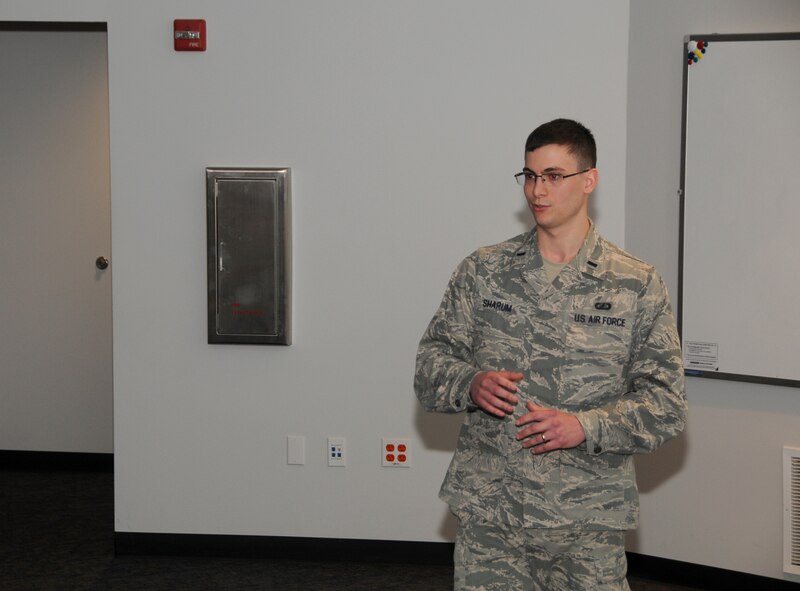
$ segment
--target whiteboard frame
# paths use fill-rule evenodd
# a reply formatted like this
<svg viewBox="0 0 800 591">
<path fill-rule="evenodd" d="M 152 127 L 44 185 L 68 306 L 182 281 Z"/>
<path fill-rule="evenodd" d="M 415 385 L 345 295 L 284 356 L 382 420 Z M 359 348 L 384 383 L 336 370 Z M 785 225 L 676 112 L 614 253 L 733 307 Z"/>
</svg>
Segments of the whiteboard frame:
<svg viewBox="0 0 800 591">
<path fill-rule="evenodd" d="M 688 152 L 687 141 L 687 125 L 689 109 L 689 72 L 692 67 L 699 68 L 707 65 L 701 60 L 693 64 L 688 63 L 688 42 L 693 41 L 705 41 L 709 43 L 708 57 L 712 56 L 715 45 L 728 42 L 773 41 L 800 40 L 800 32 L 789 32 L 785 33 L 751 34 L 705 34 L 689 35 L 684 38 L 682 57 L 683 63 L 683 89 L 681 146 L 680 199 L 679 276 L 678 274 L 679 287 L 677 320 L 685 357 L 688 343 L 684 341 L 686 334 L 684 323 L 686 308 L 685 296 L 686 284 L 686 275 L 685 262 L 687 233 L 686 228 L 687 204 L 687 156 Z M 684 372 L 688 376 L 795 387 L 800 387 L 800 370 L 796 370 L 797 375 L 777 376 L 759 375 L 751 371 L 737 372 L 720 365 L 717 369 L 711 370 L 688 368 Z M 756 342 L 751 346 L 760 354 L 768 354 L 766 344 Z"/>
</svg>

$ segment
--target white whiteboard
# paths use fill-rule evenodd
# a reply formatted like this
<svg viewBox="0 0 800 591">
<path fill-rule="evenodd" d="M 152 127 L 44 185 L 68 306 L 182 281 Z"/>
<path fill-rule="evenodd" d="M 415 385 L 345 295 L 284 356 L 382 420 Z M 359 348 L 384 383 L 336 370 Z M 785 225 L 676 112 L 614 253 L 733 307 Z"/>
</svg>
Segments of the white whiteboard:
<svg viewBox="0 0 800 591">
<path fill-rule="evenodd" d="M 687 41 L 704 41 L 708 45 L 695 63 L 685 62 L 684 111 L 679 319 L 687 375 L 800 386 L 800 33 L 777 35 L 692 35 Z"/>
</svg>

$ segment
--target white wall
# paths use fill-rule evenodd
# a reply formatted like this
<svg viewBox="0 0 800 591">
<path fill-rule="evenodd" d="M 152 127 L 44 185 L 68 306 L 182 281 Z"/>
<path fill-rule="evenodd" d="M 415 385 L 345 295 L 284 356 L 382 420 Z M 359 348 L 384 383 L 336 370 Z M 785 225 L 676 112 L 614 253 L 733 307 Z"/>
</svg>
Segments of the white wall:
<svg viewBox="0 0 800 591">
<path fill-rule="evenodd" d="M 477 246 L 499 241 L 526 229 L 530 221 L 512 174 L 521 168 L 525 136 L 535 125 L 557 116 L 577 117 L 596 131 L 603 173 L 594 213 L 601 231 L 621 244 L 624 234 L 625 113 L 629 2 L 513 2 L 291 2 L 59 2 L 4 2 L 0 19 L 108 21 L 114 274 L 114 407 L 117 531 L 249 534 L 407 540 L 445 540 L 452 534 L 448 512 L 435 496 L 451 454 L 460 417 L 426 416 L 419 411 L 411 386 L 416 345 L 457 262 Z M 206 345 L 205 166 L 291 166 L 293 179 L 294 331 L 292 347 Z M 210 49 L 202 54 L 175 53 L 170 43 L 173 18 L 206 18 Z M 408 470 L 379 468 L 380 436 L 405 436 L 412 440 L 414 466 Z M 327 468 L 324 448 L 327 435 L 347 437 L 347 468 Z M 286 466 L 286 434 L 307 436 L 307 465 Z"/>
<path fill-rule="evenodd" d="M 629 549 L 645 554 L 778 578 L 782 577 L 782 490 L 781 457 L 783 445 L 800 445 L 800 394 L 796 389 L 688 378 L 689 418 L 686 434 L 651 456 L 638 459 L 637 466 L 642 498 L 642 525 L 637 533 L 629 537 Z M 631 3 L 628 105 L 628 162 L 626 182 L 626 247 L 659 267 L 677 301 L 679 207 L 682 83 L 682 40 L 687 34 L 787 32 L 800 30 L 800 3 L 795 0 L 750 1 L 746 0 L 683 1 L 635 0 Z M 754 196 L 754 214 L 758 213 L 758 196 Z"/>
</svg>

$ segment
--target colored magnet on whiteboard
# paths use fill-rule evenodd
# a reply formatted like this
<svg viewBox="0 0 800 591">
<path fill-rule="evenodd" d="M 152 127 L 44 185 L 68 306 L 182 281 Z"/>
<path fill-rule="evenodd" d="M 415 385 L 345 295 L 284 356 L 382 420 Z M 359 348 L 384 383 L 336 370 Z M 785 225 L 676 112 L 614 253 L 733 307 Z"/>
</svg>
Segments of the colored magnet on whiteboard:
<svg viewBox="0 0 800 591">
<path fill-rule="evenodd" d="M 697 41 L 691 41 L 687 42 L 687 61 L 688 65 L 695 63 L 702 59 L 708 47 L 708 43 L 704 41 L 701 40 Z"/>
</svg>

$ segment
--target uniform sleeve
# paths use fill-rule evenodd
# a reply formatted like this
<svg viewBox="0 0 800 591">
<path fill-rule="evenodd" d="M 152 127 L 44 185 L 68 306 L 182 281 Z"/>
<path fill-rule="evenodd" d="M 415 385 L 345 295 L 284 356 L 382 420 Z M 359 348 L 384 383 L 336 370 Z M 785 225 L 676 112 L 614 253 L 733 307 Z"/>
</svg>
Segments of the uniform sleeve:
<svg viewBox="0 0 800 591">
<path fill-rule="evenodd" d="M 479 371 L 473 364 L 472 329 L 473 316 L 471 299 L 469 293 L 474 283 L 474 262 L 467 258 L 453 273 L 441 303 L 424 334 L 418 347 L 414 384 L 415 392 L 422 406 L 429 411 L 452 413 L 474 408 L 469 392 L 471 381 Z"/>
<path fill-rule="evenodd" d="M 684 389 L 684 373 L 680 344 L 665 285 L 659 275 L 654 270 L 640 298 L 639 312 L 635 324 L 631 359 L 627 372 L 627 391 L 613 405 L 576 413 L 586 433 L 586 447 L 589 454 L 612 453 L 627 454 L 651 452 L 683 430 L 687 413 L 687 406 Z"/>
</svg>

